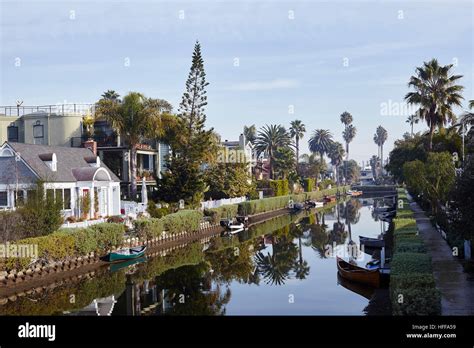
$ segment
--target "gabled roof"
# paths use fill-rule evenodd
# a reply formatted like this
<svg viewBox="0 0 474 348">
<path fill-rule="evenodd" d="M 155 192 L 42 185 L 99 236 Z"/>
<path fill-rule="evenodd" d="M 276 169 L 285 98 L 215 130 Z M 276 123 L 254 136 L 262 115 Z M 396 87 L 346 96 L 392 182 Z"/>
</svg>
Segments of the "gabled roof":
<svg viewBox="0 0 474 348">
<path fill-rule="evenodd" d="M 15 185 L 17 182 L 21 184 L 26 183 L 28 184 L 36 182 L 38 178 L 37 178 L 36 174 L 21 161 L 16 161 L 15 156 L 11 157 L 0 157 L 0 184 Z"/>
<path fill-rule="evenodd" d="M 91 168 L 87 169 L 88 173 L 99 169 L 90 166 L 91 157 L 95 157 L 92 151 L 86 148 L 77 148 L 57 146 L 36 145 L 11 142 L 5 142 L 10 147 L 17 153 L 19 153 L 24 162 L 42 179 L 46 181 L 65 182 L 72 182 L 81 181 L 74 175 L 79 169 L 86 168 Z M 46 162 L 55 153 L 57 160 L 57 170 L 53 172 Z M 112 181 L 120 181 L 116 175 L 104 164 L 100 162 L 100 168 L 104 168 L 109 174 Z M 79 172 L 85 172 L 80 169 Z M 89 174 L 87 177 L 91 177 Z"/>
</svg>

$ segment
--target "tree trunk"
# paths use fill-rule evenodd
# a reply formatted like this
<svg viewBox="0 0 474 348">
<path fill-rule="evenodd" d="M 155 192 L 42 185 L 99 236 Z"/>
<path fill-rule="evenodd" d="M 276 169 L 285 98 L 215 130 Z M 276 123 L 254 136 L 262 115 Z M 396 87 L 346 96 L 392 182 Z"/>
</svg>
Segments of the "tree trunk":
<svg viewBox="0 0 474 348">
<path fill-rule="evenodd" d="M 298 173 L 298 169 L 299 155 L 299 138 L 297 135 L 295 139 L 296 141 L 296 173 Z"/>
<path fill-rule="evenodd" d="M 413 139 L 413 122 L 411 122 L 411 136 Z"/>
<path fill-rule="evenodd" d="M 434 127 L 433 123 L 431 123 L 430 128 L 430 137 L 429 146 L 429 150 L 431 153 L 433 146 L 433 139 L 434 131 Z"/>
<path fill-rule="evenodd" d="M 135 144 L 131 146 L 130 161 L 131 175 L 130 179 L 131 187 L 131 191 L 132 201 L 136 200 L 137 190 L 137 183 L 136 179 L 137 167 L 137 149 L 136 144 Z"/>
<path fill-rule="evenodd" d="M 381 147 L 381 173 L 383 177 L 384 174 L 384 168 L 383 153 L 383 145 L 382 143 L 380 149 Z"/>
</svg>

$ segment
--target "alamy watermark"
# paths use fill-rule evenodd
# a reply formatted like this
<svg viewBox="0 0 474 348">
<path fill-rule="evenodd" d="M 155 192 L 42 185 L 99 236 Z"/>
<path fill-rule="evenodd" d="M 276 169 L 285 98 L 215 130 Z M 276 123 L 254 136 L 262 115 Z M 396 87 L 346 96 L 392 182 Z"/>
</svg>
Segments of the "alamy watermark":
<svg viewBox="0 0 474 348">
<path fill-rule="evenodd" d="M 409 116 L 417 114 L 419 109 L 417 106 L 409 104 L 402 102 L 393 101 L 390 99 L 386 102 L 382 102 L 380 105 L 380 112 L 381 116 Z"/>
<path fill-rule="evenodd" d="M 217 162 L 220 163 L 248 163 L 250 159 L 248 157 L 245 150 L 239 149 L 231 149 L 225 148 L 220 150 L 219 149 L 217 156 Z"/>
<path fill-rule="evenodd" d="M 0 258 L 30 258 L 34 259 L 38 258 L 38 244 L 16 244 L 7 242 L 0 245 Z"/>
</svg>

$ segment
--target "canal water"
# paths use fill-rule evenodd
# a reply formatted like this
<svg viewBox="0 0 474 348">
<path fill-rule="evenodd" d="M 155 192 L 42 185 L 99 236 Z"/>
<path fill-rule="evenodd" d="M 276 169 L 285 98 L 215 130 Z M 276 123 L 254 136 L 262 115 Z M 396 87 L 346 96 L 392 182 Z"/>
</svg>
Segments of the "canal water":
<svg viewBox="0 0 474 348">
<path fill-rule="evenodd" d="M 81 279 L 54 285 L 44 291 L 1 300 L 0 314 L 6 315 L 221 315 L 365 315 L 370 310 L 368 305 L 375 289 L 348 282 L 338 276 L 335 254 L 348 257 L 345 253 L 354 242 L 358 245 L 360 236 L 376 237 L 388 229 L 388 223 L 377 220 L 372 211 L 373 199 L 352 199 L 322 210 L 305 212 L 297 214 L 280 216 L 254 226 L 232 237 L 215 236 L 209 240 L 189 244 L 162 256 L 153 257 L 131 265 L 121 264 L 103 268 Z M 365 265 L 372 257 L 362 252 L 355 261 L 360 265 Z"/>
</svg>

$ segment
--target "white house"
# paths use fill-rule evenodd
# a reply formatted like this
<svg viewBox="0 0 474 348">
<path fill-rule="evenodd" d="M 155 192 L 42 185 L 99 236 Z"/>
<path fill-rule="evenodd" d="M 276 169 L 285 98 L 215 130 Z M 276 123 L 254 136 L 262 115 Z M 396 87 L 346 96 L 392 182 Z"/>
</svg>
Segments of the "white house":
<svg viewBox="0 0 474 348">
<path fill-rule="evenodd" d="M 27 144 L 11 142 L 5 142 L 0 148 L 0 209 L 15 209 L 19 201 L 28 200 L 28 191 L 33 188 L 38 180 L 43 180 L 46 192 L 54 193 L 55 197 L 62 196 L 63 204 L 63 213 L 65 217 L 71 216 L 82 217 L 80 200 L 89 193 L 91 202 L 91 209 L 86 215 L 90 218 L 97 216 L 105 217 L 120 214 L 120 181 L 114 173 L 106 166 L 100 160 L 89 148 L 73 148 L 58 146 L 51 146 Z M 95 211 L 95 196 L 98 196 L 98 212 Z"/>
</svg>

